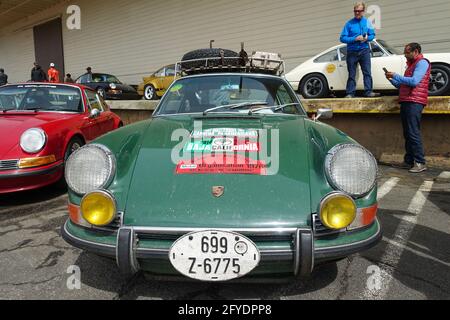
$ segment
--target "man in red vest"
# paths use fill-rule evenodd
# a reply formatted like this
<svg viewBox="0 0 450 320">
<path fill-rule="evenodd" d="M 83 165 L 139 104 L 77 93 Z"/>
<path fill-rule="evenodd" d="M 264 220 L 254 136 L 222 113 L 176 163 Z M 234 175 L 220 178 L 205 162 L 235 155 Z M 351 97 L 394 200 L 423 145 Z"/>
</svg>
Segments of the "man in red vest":
<svg viewBox="0 0 450 320">
<path fill-rule="evenodd" d="M 419 173 L 427 170 L 421 133 L 421 125 L 422 113 L 428 102 L 429 85 L 431 70 L 431 63 L 422 54 L 422 49 L 419 43 L 412 43 L 405 46 L 404 54 L 407 60 L 407 69 L 404 77 L 391 72 L 386 72 L 386 78 L 396 87 L 400 89 L 399 101 L 401 105 L 401 115 L 406 146 L 406 153 L 403 167 L 410 169 L 410 173 Z"/>
<path fill-rule="evenodd" d="M 48 78 L 50 83 L 58 83 L 60 82 L 59 71 L 55 68 L 55 64 L 53 63 L 50 64 L 50 68 L 48 71 Z"/>
</svg>

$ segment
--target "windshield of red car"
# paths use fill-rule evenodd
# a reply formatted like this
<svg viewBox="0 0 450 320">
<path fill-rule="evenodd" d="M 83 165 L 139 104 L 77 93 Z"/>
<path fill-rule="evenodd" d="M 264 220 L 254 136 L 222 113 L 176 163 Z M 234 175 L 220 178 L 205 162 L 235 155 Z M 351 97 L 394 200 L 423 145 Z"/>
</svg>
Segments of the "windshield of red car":
<svg viewBox="0 0 450 320">
<path fill-rule="evenodd" d="M 305 115 L 304 111 L 291 87 L 280 78 L 248 75 L 217 75 L 212 76 L 205 76 L 185 78 L 177 81 L 172 85 L 161 102 L 156 115 L 166 115 L 196 113 L 201 113 L 218 107 L 214 112 L 239 113 L 249 113 L 250 109 L 264 109 L 256 111 L 260 113 L 271 114 L 279 113 Z M 286 106 L 283 108 L 275 109 L 279 106 Z M 239 105 L 247 105 L 241 109 Z"/>
<path fill-rule="evenodd" d="M 15 85 L 13 86 L 7 86 L 0 88 L 0 111 L 25 111 L 36 110 L 62 112 L 82 112 L 82 102 L 80 90 L 77 88 L 66 86 L 38 85 Z"/>
</svg>

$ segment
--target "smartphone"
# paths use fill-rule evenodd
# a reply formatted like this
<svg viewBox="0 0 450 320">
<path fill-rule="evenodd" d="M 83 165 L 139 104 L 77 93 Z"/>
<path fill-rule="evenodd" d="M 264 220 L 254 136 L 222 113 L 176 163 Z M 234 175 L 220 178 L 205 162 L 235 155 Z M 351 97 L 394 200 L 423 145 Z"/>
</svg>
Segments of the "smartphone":
<svg viewBox="0 0 450 320">
<path fill-rule="evenodd" d="M 383 68 L 384 72 L 386 73 L 390 72 L 385 68 Z"/>
</svg>

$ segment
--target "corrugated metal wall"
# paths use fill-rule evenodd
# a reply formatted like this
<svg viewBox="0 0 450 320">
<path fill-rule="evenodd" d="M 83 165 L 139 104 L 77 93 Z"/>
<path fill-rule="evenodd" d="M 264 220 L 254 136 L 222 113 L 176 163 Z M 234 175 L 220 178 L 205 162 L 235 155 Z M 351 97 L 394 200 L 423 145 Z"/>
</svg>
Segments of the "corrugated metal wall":
<svg viewBox="0 0 450 320">
<path fill-rule="evenodd" d="M 168 0 L 164 1 L 142 0 L 97 0 L 81 0 L 76 3 L 82 8 L 82 30 L 63 30 L 66 70 L 75 76 L 81 74 L 87 66 L 91 66 L 97 71 L 113 73 L 125 81 L 136 84 L 146 75 L 164 65 L 178 61 L 186 51 L 210 45 L 208 40 L 215 40 L 215 46 L 239 50 L 241 41 L 245 41 L 247 50 L 273 51 L 281 53 L 287 62 L 287 68 L 291 69 L 308 58 L 338 43 L 340 33 L 345 22 L 353 16 L 353 0 L 321 0 L 311 1 L 289 0 L 278 1 L 268 0 L 233 0 L 221 1 L 199 0 Z M 427 52 L 450 52 L 450 0 L 433 0 L 425 2 L 421 0 L 380 0 L 367 2 L 368 5 L 377 5 L 381 7 L 382 28 L 378 36 L 399 47 L 408 42 L 415 41 L 422 42 Z M 30 57 L 5 56 L 0 52 L 0 64 L 11 59 L 24 61 Z M 8 45 L 16 47 L 17 40 L 13 37 Z M 0 37 L 0 50 L 6 45 Z M 65 13 L 64 6 L 60 12 Z"/>
<path fill-rule="evenodd" d="M 30 80 L 31 76 L 31 71 L 35 57 L 33 35 L 33 29 L 27 29 L 29 30 L 15 32 L 0 38 L 0 67 L 5 69 L 6 74 L 9 76 L 9 82 L 21 82 Z"/>
</svg>

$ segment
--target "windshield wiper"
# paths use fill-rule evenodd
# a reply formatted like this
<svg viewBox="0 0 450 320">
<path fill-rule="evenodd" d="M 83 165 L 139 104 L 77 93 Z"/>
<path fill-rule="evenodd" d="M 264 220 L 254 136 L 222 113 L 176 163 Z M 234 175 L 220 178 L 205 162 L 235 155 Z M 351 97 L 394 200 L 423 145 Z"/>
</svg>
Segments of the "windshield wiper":
<svg viewBox="0 0 450 320">
<path fill-rule="evenodd" d="M 23 109 L 23 111 L 32 111 L 37 112 L 44 109 L 45 108 L 39 107 L 35 107 L 31 108 Z"/>
<path fill-rule="evenodd" d="M 274 112 L 281 110 L 282 110 L 287 107 L 291 106 L 300 105 L 299 103 L 290 103 L 292 104 L 288 104 L 282 105 L 269 107 L 259 108 L 251 110 L 249 110 L 249 115 L 251 115 L 256 112 L 266 110 L 271 110 Z"/>
<path fill-rule="evenodd" d="M 10 111 L 16 110 L 16 108 L 8 108 L 10 109 L 6 109 L 0 110 L 4 113 L 6 113 Z"/>
<path fill-rule="evenodd" d="M 264 105 L 268 105 L 268 103 L 266 102 L 246 102 L 248 103 L 234 104 L 220 106 L 213 108 L 205 110 L 203 113 L 205 116 L 210 112 L 222 109 L 229 109 L 233 110 L 242 108 L 255 106 Z"/>
</svg>

